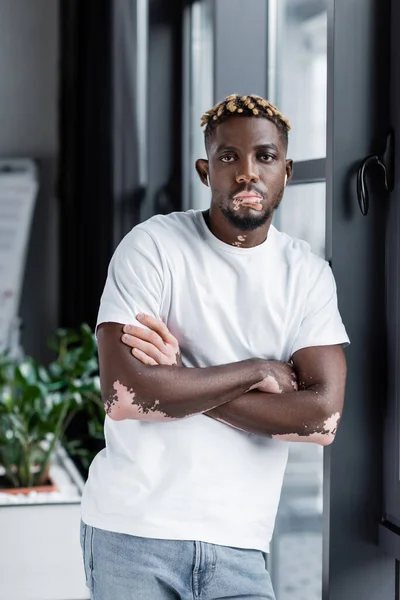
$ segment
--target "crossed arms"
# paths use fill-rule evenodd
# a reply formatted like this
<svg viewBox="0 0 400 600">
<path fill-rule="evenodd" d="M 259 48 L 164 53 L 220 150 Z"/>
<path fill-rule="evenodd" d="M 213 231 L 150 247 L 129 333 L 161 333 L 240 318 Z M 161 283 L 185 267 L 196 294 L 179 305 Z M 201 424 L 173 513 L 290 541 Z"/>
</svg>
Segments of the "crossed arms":
<svg viewBox="0 0 400 600">
<path fill-rule="evenodd" d="M 132 328 L 132 333 L 136 335 L 134 346 L 143 350 L 133 353 L 128 345 L 121 343 L 123 325 L 116 323 L 102 323 L 97 330 L 102 394 L 106 412 L 112 420 L 134 419 L 151 421 L 177 420 L 201 413 L 247 432 L 293 441 L 312 442 L 322 445 L 329 445 L 334 439 L 343 408 L 346 374 L 346 363 L 343 350 L 339 345 L 307 348 L 297 351 L 292 358 L 299 384 L 298 392 L 294 390 L 292 373 L 287 364 L 256 358 L 209 368 L 186 368 L 181 366 L 177 341 L 162 322 L 150 317 L 145 317 L 139 321 L 148 328 Z M 152 348 L 159 348 L 157 360 L 145 361 L 144 357 Z M 168 353 L 176 357 L 173 361 L 161 360 Z"/>
</svg>

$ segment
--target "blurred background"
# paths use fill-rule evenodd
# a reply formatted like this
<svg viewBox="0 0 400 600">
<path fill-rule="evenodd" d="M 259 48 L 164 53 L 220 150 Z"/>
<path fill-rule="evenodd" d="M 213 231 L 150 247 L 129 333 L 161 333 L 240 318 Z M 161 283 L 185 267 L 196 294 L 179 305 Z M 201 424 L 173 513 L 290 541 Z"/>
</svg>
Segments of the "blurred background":
<svg viewBox="0 0 400 600">
<path fill-rule="evenodd" d="M 155 214 L 209 207 L 209 191 L 199 182 L 193 166 L 196 159 L 205 155 L 200 116 L 229 93 L 255 93 L 272 100 L 292 123 L 288 155 L 295 160 L 294 178 L 275 217 L 275 226 L 291 235 L 309 241 L 314 252 L 330 261 L 337 277 L 343 317 L 352 337 L 360 335 L 361 345 L 353 344 L 349 364 L 367 369 L 384 358 L 386 320 L 380 291 L 372 303 L 354 297 L 354 282 L 368 299 L 371 277 L 384 289 L 384 217 L 372 211 L 374 223 L 363 230 L 355 199 L 354 167 L 371 149 L 372 140 L 384 141 L 390 113 L 390 3 L 355 0 L 350 9 L 341 0 L 84 0 L 0 0 L 0 353 L 0 599 L 5 600 L 83 600 L 87 597 L 79 545 L 79 501 L 91 458 L 104 445 L 94 327 L 109 260 L 117 244 L 132 227 Z M 268 566 L 278 600 L 343 600 L 363 591 L 363 597 L 396 600 L 394 563 L 377 548 L 378 525 L 384 513 L 381 503 L 382 429 L 372 434 L 371 423 L 384 422 L 374 403 L 377 381 L 354 377 L 350 384 L 353 407 L 334 454 L 314 445 L 292 444 Z M 359 507 L 364 493 L 370 502 L 356 514 L 367 523 L 375 522 L 371 540 L 360 546 L 353 504 L 344 509 L 339 499 L 350 496 Z M 365 324 L 373 312 L 376 324 L 372 337 L 365 334 Z M 349 245 L 349 222 L 354 219 L 358 232 Z M 346 568 L 351 562 L 364 564 L 350 576 Z M 365 565 L 375 565 L 372 585 Z M 379 353 L 366 359 L 363 347 Z M 351 438 L 356 422 L 359 429 L 357 441 Z M 338 531 L 345 522 L 348 539 Z M 345 197 L 355 208 L 341 204 Z"/>
</svg>

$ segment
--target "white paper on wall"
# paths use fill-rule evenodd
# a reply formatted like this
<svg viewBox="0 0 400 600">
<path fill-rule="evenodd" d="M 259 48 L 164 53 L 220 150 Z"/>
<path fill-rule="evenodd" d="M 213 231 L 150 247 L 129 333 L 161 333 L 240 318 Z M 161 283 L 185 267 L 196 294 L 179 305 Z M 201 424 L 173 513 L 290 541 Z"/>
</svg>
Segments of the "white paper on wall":
<svg viewBox="0 0 400 600">
<path fill-rule="evenodd" d="M 15 336 L 13 329 L 17 326 L 20 300 L 25 268 L 27 248 L 28 244 L 34 206 L 38 188 L 38 182 L 36 166 L 32 160 L 24 159 L 0 159 L 0 166 L 0 351 L 9 348 Z"/>
</svg>

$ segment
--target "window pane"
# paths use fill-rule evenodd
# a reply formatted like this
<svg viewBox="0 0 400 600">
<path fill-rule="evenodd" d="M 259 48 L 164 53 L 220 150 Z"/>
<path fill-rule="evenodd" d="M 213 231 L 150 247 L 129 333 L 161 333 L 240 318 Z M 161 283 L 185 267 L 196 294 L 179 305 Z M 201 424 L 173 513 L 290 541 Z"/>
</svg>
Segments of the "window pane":
<svg viewBox="0 0 400 600">
<path fill-rule="evenodd" d="M 317 183 L 291 185 L 286 188 L 283 200 L 275 214 L 274 221 L 274 225 L 280 230 L 293 237 L 302 239 L 310 243 L 312 251 L 325 259 L 325 238 L 326 226 L 325 222 L 326 214 L 326 187 L 325 182 L 319 182 Z"/>
<path fill-rule="evenodd" d="M 213 41 L 213 0 L 205 0 L 192 4 L 190 8 L 191 14 L 190 80 L 190 122 L 191 130 L 190 134 L 189 187 L 189 201 L 186 208 L 205 209 L 210 205 L 210 190 L 202 184 L 194 168 L 194 164 L 197 158 L 205 157 L 204 134 L 200 126 L 200 117 L 214 105 L 213 97 L 214 93 L 213 86 L 213 58 L 214 54 Z"/>
<path fill-rule="evenodd" d="M 304 443 L 292 443 L 290 447 L 289 459 L 286 471 L 270 554 L 271 562 L 270 569 L 277 600 L 322 600 L 322 551 L 323 529 L 322 515 L 323 497 L 323 448 L 317 445 Z"/>
<path fill-rule="evenodd" d="M 327 0 L 278 0 L 276 18 L 276 48 L 272 56 L 276 56 L 275 65 L 270 65 L 270 73 L 274 73 L 275 80 L 269 88 L 275 91 L 275 98 L 270 98 L 289 119 L 292 126 L 289 151 L 290 157 L 296 160 L 304 160 L 324 157 L 326 153 L 326 119 L 327 83 Z"/>
<path fill-rule="evenodd" d="M 291 443 L 288 464 L 285 475 L 270 556 L 270 570 L 276 593 L 277 600 L 322 600 L 322 540 L 323 448 L 314 444 L 300 443 Z M 287 188 L 282 202 L 274 217 L 274 226 L 291 236 L 308 241 L 315 253 L 325 258 L 325 182 L 291 185 Z"/>
</svg>

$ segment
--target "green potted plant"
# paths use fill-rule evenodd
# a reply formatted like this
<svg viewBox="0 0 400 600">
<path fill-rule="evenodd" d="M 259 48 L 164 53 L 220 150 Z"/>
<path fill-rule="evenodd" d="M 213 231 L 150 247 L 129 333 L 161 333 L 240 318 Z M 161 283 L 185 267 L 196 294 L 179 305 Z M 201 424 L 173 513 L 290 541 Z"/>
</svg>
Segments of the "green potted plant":
<svg viewBox="0 0 400 600">
<path fill-rule="evenodd" d="M 54 360 L 46 367 L 28 357 L 18 360 L 6 355 L 0 355 L 0 466 L 4 474 L 2 486 L 13 489 L 15 493 L 2 494 L 0 488 L 0 562 L 2 566 L 1 590 L 5 590 L 5 597 L 31 598 L 31 590 L 37 598 L 51 598 L 55 600 L 88 598 L 79 540 L 80 504 L 84 480 L 68 454 L 69 446 L 80 456 L 88 457 L 84 438 L 79 429 L 91 439 L 91 432 L 99 436 L 97 443 L 101 443 L 100 435 L 104 413 L 100 398 L 96 341 L 90 328 L 86 324 L 75 330 L 58 329 L 50 344 L 54 351 Z M 43 487 L 51 474 L 59 491 L 46 494 L 37 492 L 52 491 Z M 16 577 L 15 564 L 24 577 Z M 72 427 L 75 421 L 79 428 Z"/>
<path fill-rule="evenodd" d="M 0 480 L 0 487 L 21 491 L 35 487 L 37 491 L 48 482 L 49 468 L 55 450 L 60 442 L 64 442 L 66 446 L 77 453 L 84 452 L 80 440 L 66 438 L 66 431 L 77 413 L 84 410 L 90 416 L 91 430 L 99 437 L 100 417 L 99 407 L 101 403 L 95 338 L 90 328 L 84 324 L 77 330 L 58 330 L 50 344 L 56 354 L 55 359 L 47 368 L 29 357 L 25 357 L 20 360 L 11 359 L 7 354 L 0 355 L 0 464 L 3 468 L 4 473 Z"/>
<path fill-rule="evenodd" d="M 97 452 L 104 447 L 104 421 L 105 415 L 104 408 L 101 398 L 96 338 L 90 327 L 84 324 L 77 330 L 60 329 L 50 344 L 58 357 L 56 361 L 50 365 L 50 370 L 53 380 L 62 380 L 66 383 L 69 394 L 73 394 L 79 403 L 78 410 L 73 413 L 63 436 L 62 443 L 73 460 L 84 479 L 86 478 L 89 466 Z"/>
</svg>

